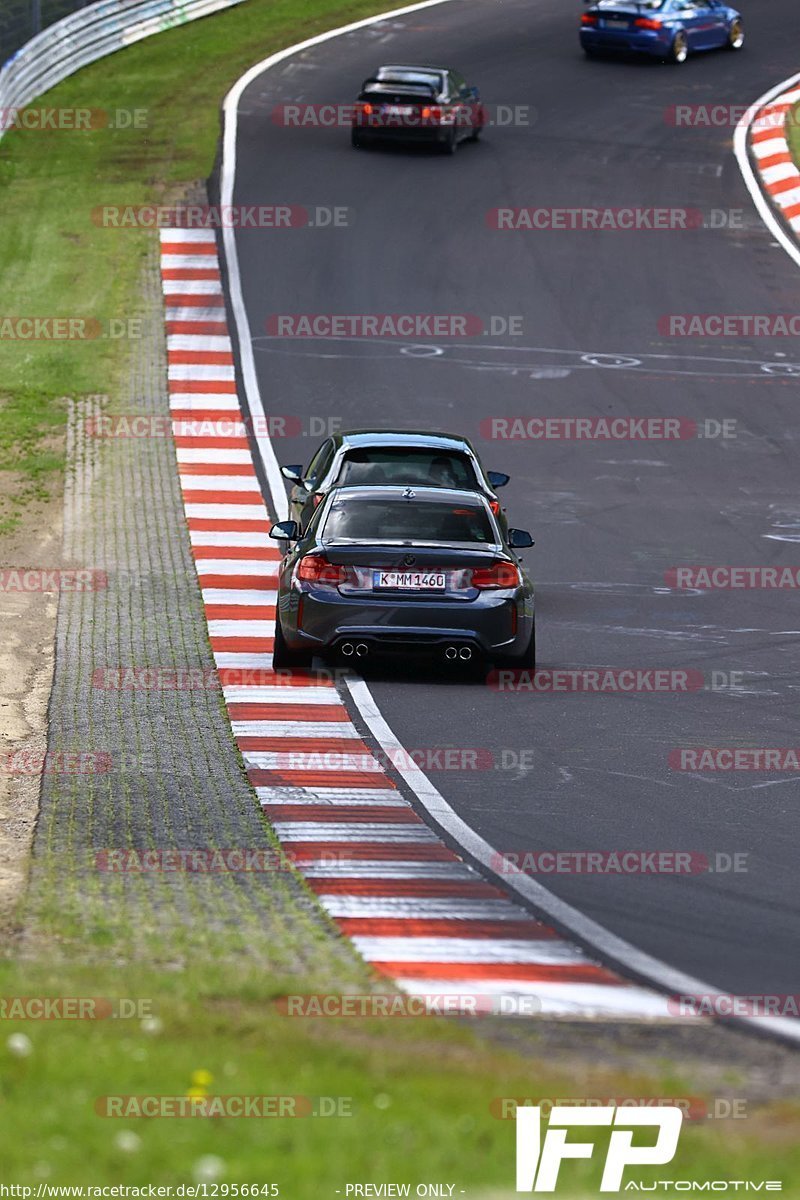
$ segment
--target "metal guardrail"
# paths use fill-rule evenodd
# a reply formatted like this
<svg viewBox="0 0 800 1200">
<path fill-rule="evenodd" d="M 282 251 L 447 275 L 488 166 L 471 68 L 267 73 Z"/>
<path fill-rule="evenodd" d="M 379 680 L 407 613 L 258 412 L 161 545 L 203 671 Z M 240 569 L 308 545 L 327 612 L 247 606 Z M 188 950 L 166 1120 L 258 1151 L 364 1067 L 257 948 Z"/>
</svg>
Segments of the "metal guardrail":
<svg viewBox="0 0 800 1200">
<path fill-rule="evenodd" d="M 25 44 L 0 70 L 0 115 L 21 108 L 59 82 L 88 64 L 146 37 L 244 2 L 244 0 L 99 0 L 79 9 L 45 29 Z M 8 123 L 0 119 L 0 138 Z"/>
<path fill-rule="evenodd" d="M 73 12 L 88 5 L 93 0 L 0 0 L 0 66 L 20 49 L 22 45 L 44 29 Z"/>
</svg>

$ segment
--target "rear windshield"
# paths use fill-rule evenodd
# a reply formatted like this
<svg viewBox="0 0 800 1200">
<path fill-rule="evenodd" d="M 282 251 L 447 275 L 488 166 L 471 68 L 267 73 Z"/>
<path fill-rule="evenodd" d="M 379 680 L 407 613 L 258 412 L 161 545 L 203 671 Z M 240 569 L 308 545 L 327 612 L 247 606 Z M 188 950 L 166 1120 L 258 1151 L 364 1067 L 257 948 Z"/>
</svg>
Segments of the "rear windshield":
<svg viewBox="0 0 800 1200">
<path fill-rule="evenodd" d="M 355 450 L 348 453 L 342 465 L 336 484 L 340 486 L 378 486 L 388 484 L 407 486 L 432 486 L 471 490 L 478 485 L 475 472 L 467 456 L 452 452 L 418 449 L 403 450 L 370 448 Z"/>
<path fill-rule="evenodd" d="M 374 542 L 391 541 L 466 543 L 494 544 L 495 536 L 485 509 L 481 506 L 460 502 L 453 505 L 423 500 L 391 500 L 373 497 L 351 498 L 335 500 L 328 513 L 322 532 L 322 539 L 328 543 L 342 541 Z"/>
<path fill-rule="evenodd" d="M 426 71 L 395 69 L 389 74 L 380 73 L 380 83 L 385 84 L 409 84 L 416 85 L 420 84 L 439 89 L 443 86 L 443 74 L 433 71 Z M 368 86 L 373 80 L 368 80 L 364 86 Z"/>
</svg>

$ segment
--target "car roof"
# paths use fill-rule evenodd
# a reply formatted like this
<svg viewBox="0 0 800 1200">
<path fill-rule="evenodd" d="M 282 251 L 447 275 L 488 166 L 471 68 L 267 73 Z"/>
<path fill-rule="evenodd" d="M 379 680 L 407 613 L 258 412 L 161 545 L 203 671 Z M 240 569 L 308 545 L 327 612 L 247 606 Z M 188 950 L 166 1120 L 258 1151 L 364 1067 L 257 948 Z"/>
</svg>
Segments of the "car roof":
<svg viewBox="0 0 800 1200">
<path fill-rule="evenodd" d="M 485 498 L 481 492 L 473 490 L 433 487 L 405 487 L 401 485 L 362 485 L 353 487 L 335 488 L 329 494 L 332 499 L 339 496 L 348 500 L 359 497 L 384 499 L 388 501 L 401 501 L 422 500 L 444 504 L 475 502 L 482 508 L 487 507 Z M 413 493 L 413 498 L 406 495 L 409 490 Z"/>
<path fill-rule="evenodd" d="M 349 448 L 393 448 L 451 449 L 460 451 L 471 450 L 469 440 L 461 436 L 429 432 L 378 430 L 355 430 L 342 432 L 333 436 L 338 448 L 342 446 Z"/>
</svg>

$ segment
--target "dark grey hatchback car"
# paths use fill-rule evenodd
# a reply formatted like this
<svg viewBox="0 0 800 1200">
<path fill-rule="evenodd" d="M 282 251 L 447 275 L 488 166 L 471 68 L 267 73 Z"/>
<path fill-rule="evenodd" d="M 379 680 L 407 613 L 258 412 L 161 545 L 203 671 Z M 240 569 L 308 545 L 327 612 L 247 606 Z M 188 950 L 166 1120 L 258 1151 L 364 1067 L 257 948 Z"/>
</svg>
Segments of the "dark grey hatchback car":
<svg viewBox="0 0 800 1200">
<path fill-rule="evenodd" d="M 477 492 L 454 489 L 370 486 L 333 490 L 319 507 L 303 535 L 293 520 L 275 524 L 270 535 L 289 547 L 280 565 L 274 652 L 274 668 L 308 666 L 314 653 L 353 661 L 388 652 L 426 652 L 454 664 L 478 660 L 531 669 L 535 666 L 534 588 L 514 551 L 534 545 L 530 533 L 511 529 L 504 535 L 487 498 Z"/>
<path fill-rule="evenodd" d="M 289 497 L 290 515 L 304 530 L 317 508 L 334 488 L 391 484 L 416 487 L 446 487 L 483 492 L 505 531 L 507 526 L 496 492 L 510 481 L 508 474 L 484 469 L 470 441 L 461 435 L 393 430 L 357 430 L 334 434 L 321 443 L 305 470 L 301 464 L 281 466 L 282 475 L 292 484 Z"/>
</svg>

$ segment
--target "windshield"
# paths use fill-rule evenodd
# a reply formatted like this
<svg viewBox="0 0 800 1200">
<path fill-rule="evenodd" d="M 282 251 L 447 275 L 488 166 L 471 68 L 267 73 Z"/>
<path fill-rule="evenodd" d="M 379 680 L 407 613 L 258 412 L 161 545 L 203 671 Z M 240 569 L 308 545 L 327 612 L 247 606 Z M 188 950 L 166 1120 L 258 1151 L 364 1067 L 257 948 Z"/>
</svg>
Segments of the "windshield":
<svg viewBox="0 0 800 1200">
<path fill-rule="evenodd" d="M 349 541 L 368 542 L 398 541 L 495 544 L 496 538 L 486 510 L 481 506 L 462 501 L 452 504 L 426 500 L 412 500 L 371 497 L 357 498 L 335 499 L 329 510 L 321 535 L 325 542 Z"/>
<path fill-rule="evenodd" d="M 336 482 L 338 486 L 351 486 L 395 484 L 405 486 L 432 486 L 471 490 L 477 486 L 475 471 L 466 455 L 438 450 L 369 448 L 350 451 L 343 462 Z"/>
</svg>

